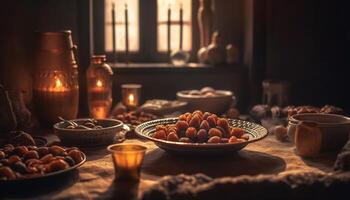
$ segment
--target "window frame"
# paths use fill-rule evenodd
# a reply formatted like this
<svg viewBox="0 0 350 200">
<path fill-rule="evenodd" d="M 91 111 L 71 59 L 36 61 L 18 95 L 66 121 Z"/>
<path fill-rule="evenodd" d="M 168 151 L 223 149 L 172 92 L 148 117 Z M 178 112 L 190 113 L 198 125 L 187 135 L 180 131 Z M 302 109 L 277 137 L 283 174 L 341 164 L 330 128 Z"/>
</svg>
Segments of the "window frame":
<svg viewBox="0 0 350 200">
<path fill-rule="evenodd" d="M 157 52 L 157 45 L 157 0 L 139 0 L 139 26 L 140 24 L 139 31 L 140 31 L 139 38 L 140 43 L 138 52 L 129 52 L 128 59 L 129 57 L 129 62 L 143 63 L 148 63 L 169 62 L 169 57 L 167 52 Z M 96 54 L 102 54 L 106 55 L 108 62 L 111 62 L 113 58 L 112 52 L 106 52 L 105 49 L 105 14 L 104 16 L 105 11 L 104 0 L 100 0 L 98 1 L 93 1 L 93 10 L 94 52 Z M 199 3 L 195 0 L 192 0 L 192 49 L 190 52 L 190 62 L 197 61 L 197 51 L 199 48 L 199 35 L 197 15 Z M 125 62 L 125 52 L 117 52 L 117 62 Z"/>
</svg>

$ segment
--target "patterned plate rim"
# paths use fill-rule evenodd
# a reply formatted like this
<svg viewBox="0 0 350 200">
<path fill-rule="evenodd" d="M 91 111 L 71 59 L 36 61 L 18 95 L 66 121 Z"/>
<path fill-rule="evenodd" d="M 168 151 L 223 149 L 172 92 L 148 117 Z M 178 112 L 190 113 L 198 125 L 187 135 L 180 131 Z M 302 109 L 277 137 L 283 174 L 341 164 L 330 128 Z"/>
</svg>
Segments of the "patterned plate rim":
<svg viewBox="0 0 350 200">
<path fill-rule="evenodd" d="M 267 136 L 268 134 L 268 130 L 264 127 L 261 125 L 251 122 L 242 120 L 234 119 L 229 119 L 229 122 L 231 126 L 233 122 L 243 123 L 247 123 L 253 125 L 259 129 L 260 131 L 259 135 L 245 142 L 235 143 L 220 143 L 216 144 L 204 143 L 190 143 L 176 142 L 159 139 L 154 138 L 146 134 L 144 131 L 147 128 L 161 124 L 167 124 L 174 123 L 179 119 L 177 118 L 162 118 L 164 119 L 159 119 L 146 122 L 143 123 L 137 126 L 135 129 L 136 134 L 140 137 L 158 143 L 160 143 L 172 145 L 178 145 L 190 147 L 217 147 L 234 146 L 238 144 L 246 144 L 244 145 L 251 143 L 261 140 Z M 251 136 L 253 134 L 249 132 L 248 132 Z M 165 123 L 168 122 L 170 123 Z"/>
</svg>

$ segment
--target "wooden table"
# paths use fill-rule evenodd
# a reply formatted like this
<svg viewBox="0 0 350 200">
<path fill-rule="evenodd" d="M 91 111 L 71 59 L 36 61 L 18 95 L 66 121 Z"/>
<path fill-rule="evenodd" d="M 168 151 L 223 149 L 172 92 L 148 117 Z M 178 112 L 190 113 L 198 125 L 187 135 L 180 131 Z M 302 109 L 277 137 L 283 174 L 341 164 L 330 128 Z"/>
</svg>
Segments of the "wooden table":
<svg viewBox="0 0 350 200">
<path fill-rule="evenodd" d="M 236 176 L 245 175 L 270 174 L 276 174 L 280 175 L 290 173 L 307 172 L 311 172 L 327 173 L 332 171 L 332 166 L 336 155 L 329 154 L 312 160 L 305 160 L 294 154 L 294 148 L 292 144 L 278 142 L 272 134 L 265 139 L 249 145 L 238 153 L 225 156 L 205 157 L 187 157 L 169 154 L 160 149 L 152 142 L 135 139 L 126 140 L 125 143 L 135 143 L 145 145 L 148 149 L 143 164 L 140 183 L 114 182 L 114 170 L 110 155 L 107 151 L 105 147 L 97 148 L 81 149 L 87 154 L 87 162 L 77 170 L 64 176 L 49 180 L 38 185 L 32 184 L 33 189 L 24 193 L 19 192 L 13 193 L 9 191 L 5 194 L 11 197 L 29 197 L 35 199 L 136 199 L 141 198 L 143 192 L 149 188 L 161 178 L 167 175 L 188 174 L 202 173 L 212 177 Z M 44 135 L 50 143 L 59 139 L 50 133 Z"/>
</svg>

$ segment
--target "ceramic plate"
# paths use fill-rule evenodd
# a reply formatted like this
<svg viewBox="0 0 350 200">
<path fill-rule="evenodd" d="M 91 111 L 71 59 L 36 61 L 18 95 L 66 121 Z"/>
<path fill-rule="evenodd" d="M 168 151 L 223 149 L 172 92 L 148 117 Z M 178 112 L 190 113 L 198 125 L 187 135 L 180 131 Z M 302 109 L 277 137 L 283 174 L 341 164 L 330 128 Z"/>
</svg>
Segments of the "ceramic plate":
<svg viewBox="0 0 350 200">
<path fill-rule="evenodd" d="M 155 126 L 160 125 L 175 124 L 178 119 L 176 118 L 167 118 L 163 119 L 155 120 L 143 123 L 136 127 L 135 132 L 139 137 L 153 141 L 159 147 L 169 152 L 177 153 L 196 154 L 215 154 L 231 152 L 235 152 L 240 150 L 250 143 L 252 143 L 262 139 L 267 136 L 268 132 L 267 129 L 262 126 L 255 123 L 250 122 L 241 120 L 231 119 L 229 121 L 230 125 L 234 127 L 238 127 L 244 129 L 246 133 L 250 135 L 250 139 L 245 142 L 232 144 L 228 143 L 213 144 L 203 143 L 189 143 L 175 142 L 158 139 L 151 137 L 151 135 L 155 130 Z"/>
<path fill-rule="evenodd" d="M 80 163 L 75 164 L 75 165 L 68 168 L 67 169 L 58 171 L 45 174 L 41 176 L 31 177 L 25 178 L 21 178 L 13 180 L 0 180 L 0 184 L 6 184 L 26 182 L 30 181 L 34 181 L 48 178 L 53 177 L 67 173 L 79 167 L 83 164 L 85 163 L 86 159 L 86 155 L 82 152 L 81 151 L 83 159 Z"/>
</svg>

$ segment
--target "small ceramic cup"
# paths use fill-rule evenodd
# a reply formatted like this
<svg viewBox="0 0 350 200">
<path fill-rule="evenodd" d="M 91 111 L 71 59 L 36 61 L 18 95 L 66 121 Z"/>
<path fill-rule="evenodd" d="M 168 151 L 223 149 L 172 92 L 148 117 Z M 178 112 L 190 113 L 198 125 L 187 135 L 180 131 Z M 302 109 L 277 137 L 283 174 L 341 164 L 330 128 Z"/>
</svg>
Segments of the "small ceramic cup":
<svg viewBox="0 0 350 200">
<path fill-rule="evenodd" d="M 139 181 L 141 168 L 144 156 L 147 148 L 145 146 L 134 144 L 113 144 L 115 145 L 111 145 L 107 148 L 109 152 L 111 152 L 113 162 L 115 171 L 115 180 L 128 180 Z"/>
<path fill-rule="evenodd" d="M 312 127 L 317 127 L 321 133 L 321 137 L 320 152 L 336 151 L 342 148 L 347 141 L 348 141 L 350 129 L 350 118 L 345 116 L 333 114 L 309 113 L 304 113 L 302 114 L 296 114 L 289 118 L 288 128 L 288 136 L 291 142 L 296 143 L 297 139 L 300 141 L 301 138 L 297 138 L 296 134 L 298 126 L 303 122 L 308 122 L 303 125 L 307 125 L 313 124 Z M 300 137 L 303 134 L 299 134 Z"/>
</svg>

